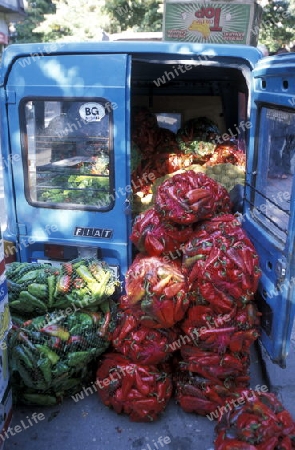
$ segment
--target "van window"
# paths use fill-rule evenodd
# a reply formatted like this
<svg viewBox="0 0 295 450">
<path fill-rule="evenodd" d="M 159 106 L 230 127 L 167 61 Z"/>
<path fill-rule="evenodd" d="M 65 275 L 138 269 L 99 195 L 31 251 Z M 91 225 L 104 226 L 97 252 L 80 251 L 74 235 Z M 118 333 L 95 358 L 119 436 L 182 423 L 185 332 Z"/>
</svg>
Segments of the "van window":
<svg viewBox="0 0 295 450">
<path fill-rule="evenodd" d="M 255 194 L 252 213 L 255 218 L 272 233 L 275 238 L 282 243 L 286 241 L 290 215 L 290 203 L 294 173 L 295 135 L 295 114 L 290 112 L 272 108 L 263 107 L 260 112 L 259 141 L 257 155 L 257 177 Z"/>
<path fill-rule="evenodd" d="M 65 101 L 27 100 L 22 102 L 20 106 L 21 124 L 23 131 L 22 148 L 25 171 L 25 191 L 27 201 L 31 204 L 46 207 L 76 209 L 109 209 L 113 206 L 114 197 L 111 193 L 113 175 L 111 134 L 112 128 L 110 102 L 100 99 L 88 101 Z"/>
</svg>

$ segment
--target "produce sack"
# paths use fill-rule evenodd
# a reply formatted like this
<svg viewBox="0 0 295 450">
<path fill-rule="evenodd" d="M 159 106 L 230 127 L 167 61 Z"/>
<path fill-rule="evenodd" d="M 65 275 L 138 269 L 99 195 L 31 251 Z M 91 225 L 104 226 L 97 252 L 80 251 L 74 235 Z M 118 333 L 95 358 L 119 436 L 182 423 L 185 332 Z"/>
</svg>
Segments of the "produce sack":
<svg viewBox="0 0 295 450">
<path fill-rule="evenodd" d="M 65 308 L 74 306 L 82 308 L 86 307 L 95 307 L 102 304 L 119 291 L 120 283 L 107 263 L 93 258 L 80 258 L 72 261 L 63 263 L 60 267 L 52 267 L 46 264 L 21 263 L 17 262 L 8 265 L 6 273 L 8 289 L 10 310 L 14 313 L 19 314 L 26 315 L 30 318 L 34 316 L 41 315 L 59 308 Z"/>
<path fill-rule="evenodd" d="M 189 290 L 187 280 L 181 269 L 180 263 L 170 261 L 167 263 L 163 257 L 151 257 L 140 254 L 138 254 L 129 268 L 126 274 L 125 283 L 126 296 L 124 296 L 124 304 L 129 307 L 139 320 L 141 324 L 151 328 L 169 328 L 175 325 L 178 321 L 182 320 L 189 305 L 188 294 Z"/>
<path fill-rule="evenodd" d="M 173 350 L 169 345 L 177 338 L 177 333 L 172 329 L 153 329 L 143 326 L 131 313 L 121 311 L 118 315 L 118 322 L 115 330 L 112 336 L 112 347 L 118 352 L 129 358 L 133 362 L 147 365 L 152 364 L 158 364 L 167 361 Z"/>
<path fill-rule="evenodd" d="M 113 408 L 116 413 L 124 413 L 128 415 L 131 421 L 140 422 L 144 422 L 155 421 L 165 409 L 172 395 L 172 383 L 170 375 L 166 372 L 165 368 L 155 365 L 145 365 L 131 362 L 129 359 L 119 353 L 111 352 L 104 355 L 98 367 L 96 375 L 96 382 L 98 395 L 102 402 L 107 406 Z"/>
<path fill-rule="evenodd" d="M 252 300 L 253 296 L 257 289 L 261 273 L 259 266 L 259 258 L 253 245 L 234 215 L 228 214 L 226 215 L 220 215 L 208 221 L 203 222 L 199 227 L 196 227 L 194 236 L 183 248 L 183 266 L 189 270 L 188 278 L 190 283 L 192 283 L 192 289 L 199 288 L 200 292 L 204 299 L 213 305 L 218 304 L 218 297 L 228 297 L 228 309 L 231 310 L 231 298 L 244 302 Z"/>
<path fill-rule="evenodd" d="M 216 140 L 221 134 L 219 129 L 213 121 L 205 117 L 198 117 L 200 118 L 189 119 L 177 133 L 177 140 L 180 150 L 186 153 L 192 153 L 194 156 L 194 163 L 203 164 L 212 156 L 216 147 Z"/>
<path fill-rule="evenodd" d="M 204 377 L 200 377 L 198 374 L 191 372 L 178 372 L 176 371 L 173 376 L 173 382 L 175 389 L 175 397 L 177 402 L 184 411 L 188 413 L 195 413 L 203 416 L 208 415 L 208 418 L 217 419 L 219 411 L 226 403 L 232 399 L 236 399 L 238 393 L 242 389 L 237 387 L 234 380 L 229 379 L 222 383 L 217 383 L 213 380 Z M 215 415 L 210 415 L 210 413 L 214 413 L 217 411 Z"/>
<path fill-rule="evenodd" d="M 9 348 L 9 357 L 12 385 L 15 401 L 31 404 L 51 404 L 61 402 L 64 397 L 78 391 L 90 381 L 91 371 L 91 366 L 96 360 L 110 345 L 110 333 L 115 329 L 116 305 L 112 303 L 108 312 L 86 310 L 74 307 L 63 310 L 58 310 L 30 319 L 24 319 L 19 316 L 12 315 L 13 327 L 9 334 L 8 344 Z"/>
<path fill-rule="evenodd" d="M 193 234 L 193 230 L 191 226 L 183 226 L 175 224 L 166 223 L 161 216 L 153 207 L 137 216 L 133 225 L 130 239 L 140 252 L 146 253 L 150 256 L 163 256 L 167 254 L 175 252 L 174 256 L 178 257 L 182 255 L 181 250 L 182 245 L 191 238 Z"/>
<path fill-rule="evenodd" d="M 219 417 L 215 430 L 217 435 L 214 445 L 214 450 L 232 450 L 236 449 L 255 450 L 291 450 L 295 448 L 295 424 L 290 413 L 284 407 L 274 394 L 265 392 L 249 390 L 243 390 L 240 394 L 235 403 L 223 408 L 222 413 Z"/>
<path fill-rule="evenodd" d="M 213 382 L 218 385 L 223 385 L 225 380 L 228 382 L 230 380 L 234 381 L 236 385 L 249 381 L 249 366 L 250 358 L 248 353 L 233 353 L 229 351 L 220 354 L 210 351 L 205 351 L 192 344 L 182 345 L 180 350 L 182 359 L 180 362 L 180 371 L 192 372 L 199 376 L 212 381 Z"/>
<path fill-rule="evenodd" d="M 185 334 L 189 336 L 194 344 L 201 350 L 209 350 L 221 354 L 227 351 L 236 352 L 249 352 L 252 344 L 259 336 L 260 313 L 255 304 L 252 302 L 246 304 L 243 308 L 238 308 L 234 305 L 232 311 L 226 314 L 214 314 L 210 305 L 192 304 L 188 309 L 184 319 L 179 325 Z"/>
<path fill-rule="evenodd" d="M 163 182 L 157 189 L 155 205 L 156 209 L 166 222 L 170 222 L 185 225 L 192 224 L 202 220 L 211 218 L 220 212 L 229 213 L 231 206 L 229 195 L 225 188 L 202 172 L 197 173 L 192 170 L 189 170 L 181 174 L 177 174 Z"/>
</svg>

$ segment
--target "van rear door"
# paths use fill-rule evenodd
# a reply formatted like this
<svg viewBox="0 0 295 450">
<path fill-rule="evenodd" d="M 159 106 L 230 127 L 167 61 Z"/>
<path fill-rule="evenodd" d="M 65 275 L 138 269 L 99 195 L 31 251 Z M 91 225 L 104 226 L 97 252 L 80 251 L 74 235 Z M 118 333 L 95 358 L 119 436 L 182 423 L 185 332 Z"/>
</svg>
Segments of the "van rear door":
<svg viewBox="0 0 295 450">
<path fill-rule="evenodd" d="M 10 144 L 9 148 L 12 174 L 7 177 L 8 184 L 12 179 L 13 205 L 7 205 L 14 209 L 17 228 L 7 227 L 11 240 L 15 239 L 20 261 L 34 262 L 46 259 L 70 259 L 88 252 L 107 260 L 111 265 L 119 266 L 123 274 L 130 263 L 130 248 L 127 244 L 130 231 L 130 215 L 126 214 L 126 203 L 131 192 L 129 166 L 129 131 L 126 125 L 126 117 L 129 113 L 129 57 L 125 54 L 93 54 L 86 54 L 63 53 L 62 48 L 53 55 L 47 52 L 20 54 L 13 57 L 5 75 L 5 91 L 9 129 L 7 138 Z"/>
<path fill-rule="evenodd" d="M 251 105 L 251 130 L 247 167 L 247 177 L 243 223 L 257 250 L 260 257 L 262 275 L 257 297 L 262 316 L 261 340 L 273 361 L 284 367 L 289 348 L 295 310 L 295 254 L 294 249 L 295 227 L 295 185 L 294 181 L 295 145 L 295 53 L 261 59 L 253 72 L 253 83 Z"/>
</svg>

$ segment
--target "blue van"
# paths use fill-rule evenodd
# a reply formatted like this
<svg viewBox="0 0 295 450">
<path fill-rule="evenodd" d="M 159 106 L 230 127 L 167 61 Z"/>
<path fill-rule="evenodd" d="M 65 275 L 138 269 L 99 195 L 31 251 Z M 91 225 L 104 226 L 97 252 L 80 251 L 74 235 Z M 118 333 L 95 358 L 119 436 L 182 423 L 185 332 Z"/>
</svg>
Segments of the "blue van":
<svg viewBox="0 0 295 450">
<path fill-rule="evenodd" d="M 132 225 L 132 163 L 131 118 L 133 108 L 144 106 L 157 115 L 160 121 L 169 118 L 178 126 L 195 117 L 207 117 L 219 126 L 224 140 L 233 137 L 243 143 L 247 161 L 241 213 L 244 227 L 255 246 L 260 258 L 262 274 L 257 297 L 262 315 L 262 341 L 273 361 L 283 366 L 288 352 L 295 310 L 294 300 L 295 260 L 294 244 L 295 234 L 295 188 L 294 183 L 295 83 L 295 54 L 285 54 L 264 58 L 258 49 L 248 46 L 158 42 L 121 42 L 60 43 L 11 45 L 4 52 L 1 71 L 1 112 L 2 156 L 7 214 L 7 228 L 4 233 L 6 248 L 13 251 L 5 255 L 20 261 L 56 263 L 85 255 L 103 258 L 123 277 L 132 260 L 132 247 L 129 238 Z M 280 167 L 285 157 L 287 169 Z"/>
</svg>

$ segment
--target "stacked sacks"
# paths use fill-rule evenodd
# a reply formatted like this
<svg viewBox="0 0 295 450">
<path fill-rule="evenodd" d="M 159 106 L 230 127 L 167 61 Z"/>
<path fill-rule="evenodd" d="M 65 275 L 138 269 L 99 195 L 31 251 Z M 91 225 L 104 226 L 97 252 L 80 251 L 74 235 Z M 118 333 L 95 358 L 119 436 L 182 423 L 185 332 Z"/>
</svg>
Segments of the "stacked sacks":
<svg viewBox="0 0 295 450">
<path fill-rule="evenodd" d="M 214 411 L 218 406 L 222 406 L 230 397 L 249 385 L 250 375 L 250 347 L 258 337 L 259 313 L 254 302 L 254 294 L 257 289 L 260 273 L 258 257 L 252 244 L 234 216 L 228 214 L 217 216 L 208 221 L 203 222 L 196 227 L 194 236 L 183 249 L 183 265 L 188 271 L 188 277 L 191 288 L 191 306 L 180 327 L 185 334 L 193 337 L 187 345 L 182 346 L 180 350 L 182 359 L 179 368 L 183 376 L 176 379 L 178 401 L 185 411 L 207 414 Z M 188 399 L 186 385 L 192 383 L 196 393 L 189 395 L 194 399 Z"/>
<path fill-rule="evenodd" d="M 141 261 L 130 280 L 126 279 L 127 298 L 133 313 L 151 327 L 163 326 L 178 327 L 178 337 L 170 347 L 174 351 L 178 350 L 178 364 L 174 366 L 173 377 L 176 390 L 176 398 L 184 410 L 205 415 L 225 403 L 226 398 L 249 385 L 250 346 L 258 338 L 259 313 L 254 302 L 254 296 L 260 276 L 259 261 L 253 245 L 242 228 L 237 218 L 230 213 L 231 204 L 227 191 L 215 181 L 204 174 L 188 171 L 164 181 L 158 188 L 156 194 L 157 202 L 155 207 L 137 217 L 131 235 L 131 240 L 141 252 L 145 251 L 148 256 L 138 255 L 135 266 Z M 158 273 L 150 263 L 156 259 L 168 267 L 160 270 L 161 278 L 153 276 Z M 181 315 L 175 314 L 177 300 L 181 306 Z M 175 268 L 182 275 L 175 278 Z M 175 297 L 172 303 L 169 294 L 173 292 Z M 159 286 L 159 296 L 154 296 Z"/>
<path fill-rule="evenodd" d="M 155 421 L 165 409 L 172 394 L 172 382 L 170 370 L 168 363 L 172 350 L 170 346 L 177 336 L 173 328 L 176 323 L 183 318 L 188 305 L 186 278 L 177 265 L 172 266 L 164 262 L 163 258 L 157 257 L 151 257 L 139 254 L 129 268 L 126 275 L 126 295 L 121 296 L 120 303 L 119 323 L 112 337 L 112 343 L 116 353 L 105 354 L 97 370 L 98 395 L 106 406 L 110 406 L 118 413 L 127 413 L 132 421 Z M 106 385 L 102 380 L 110 378 L 113 372 L 122 373 L 124 368 L 124 376 L 118 376 L 112 385 Z M 125 373 L 128 368 L 130 373 Z"/>
<path fill-rule="evenodd" d="M 120 285 L 109 266 L 104 262 L 92 259 L 81 259 L 65 263 L 59 268 L 53 268 L 46 265 L 23 263 L 14 263 L 7 268 L 7 275 L 9 291 L 9 303 L 12 314 L 13 327 L 9 335 L 9 352 L 12 384 L 15 402 L 44 405 L 60 403 L 63 398 L 80 390 L 93 376 L 93 364 L 99 355 L 109 347 L 109 333 L 115 328 L 116 306 L 112 299 Z"/>
</svg>

